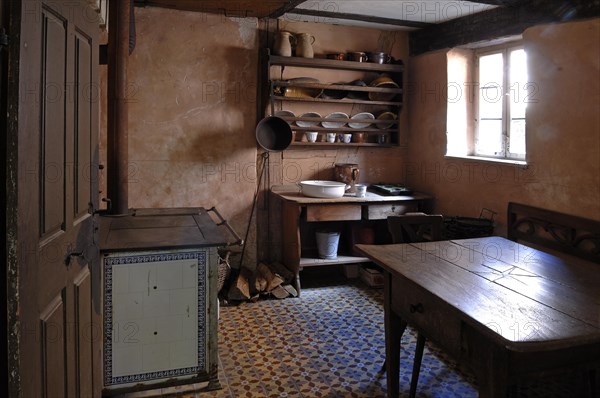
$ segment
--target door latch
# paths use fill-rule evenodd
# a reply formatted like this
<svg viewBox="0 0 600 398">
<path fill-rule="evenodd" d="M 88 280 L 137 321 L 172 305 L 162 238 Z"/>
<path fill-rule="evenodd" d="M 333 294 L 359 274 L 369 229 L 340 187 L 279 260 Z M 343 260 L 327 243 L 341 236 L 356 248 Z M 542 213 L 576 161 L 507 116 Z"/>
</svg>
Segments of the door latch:
<svg viewBox="0 0 600 398">
<path fill-rule="evenodd" d="M 67 247 L 66 253 L 63 258 L 65 266 L 67 266 L 68 267 L 71 263 L 73 257 L 83 257 L 84 255 L 83 251 L 76 251 L 73 249 L 73 245 L 70 243 Z"/>
</svg>

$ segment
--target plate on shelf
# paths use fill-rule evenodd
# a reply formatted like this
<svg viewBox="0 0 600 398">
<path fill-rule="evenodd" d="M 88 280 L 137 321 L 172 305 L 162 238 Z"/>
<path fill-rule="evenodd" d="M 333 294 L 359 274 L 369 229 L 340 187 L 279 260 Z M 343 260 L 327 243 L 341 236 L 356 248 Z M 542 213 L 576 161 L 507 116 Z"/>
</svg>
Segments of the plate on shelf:
<svg viewBox="0 0 600 398">
<path fill-rule="evenodd" d="M 376 124 L 376 127 L 380 129 L 388 129 L 392 127 L 397 117 L 395 113 L 388 111 L 386 111 L 381 113 L 377 116 L 377 120 L 384 121 L 384 120 L 388 120 L 391 122 L 387 123 L 380 123 Z"/>
<path fill-rule="evenodd" d="M 309 127 L 318 125 L 320 123 L 317 121 L 303 121 L 297 120 L 299 121 L 296 121 L 297 126 L 302 127 Z M 314 112 L 308 112 L 301 115 L 300 114 L 300 118 L 321 118 L 321 114 Z"/>
<path fill-rule="evenodd" d="M 328 128 L 338 128 L 342 127 L 347 123 L 348 119 L 348 115 L 342 112 L 334 112 L 326 116 L 326 118 L 331 119 L 341 119 L 344 120 L 339 122 L 325 121 L 321 122 L 321 126 Z"/>
<path fill-rule="evenodd" d="M 397 83 L 392 80 L 389 76 L 383 75 L 369 83 L 371 87 L 393 89 L 398 89 L 399 87 Z M 371 101 L 390 101 L 396 97 L 397 93 L 381 92 L 369 92 L 368 96 Z"/>
<path fill-rule="evenodd" d="M 351 119 L 353 122 L 348 123 L 348 126 L 352 128 L 365 128 L 371 125 L 371 123 L 369 122 L 362 122 L 360 123 L 355 121 L 358 120 L 374 120 L 375 118 L 373 114 L 368 112 L 362 112 L 352 116 Z"/>
<path fill-rule="evenodd" d="M 276 111 L 273 116 L 276 116 L 282 118 L 291 118 L 295 117 L 295 114 L 293 112 L 286 110 L 278 110 L 280 111 Z M 291 121 L 286 121 L 291 125 L 295 122 Z"/>
</svg>

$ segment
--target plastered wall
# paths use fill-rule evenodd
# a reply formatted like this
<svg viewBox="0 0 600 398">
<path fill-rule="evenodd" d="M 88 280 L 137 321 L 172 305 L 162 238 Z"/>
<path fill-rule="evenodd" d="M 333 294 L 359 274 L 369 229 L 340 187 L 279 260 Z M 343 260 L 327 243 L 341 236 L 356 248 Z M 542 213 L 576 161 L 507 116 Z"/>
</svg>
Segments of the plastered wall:
<svg viewBox="0 0 600 398">
<path fill-rule="evenodd" d="M 258 21 L 251 18 L 227 18 L 223 16 L 149 7 L 135 9 L 137 41 L 135 49 L 129 60 L 129 207 L 216 206 L 240 234 L 249 231 L 243 265 L 253 269 L 258 258 L 271 260 L 273 247 L 266 241 L 276 240 L 279 219 L 268 215 L 271 204 L 260 194 L 252 221 L 248 226 L 262 160 L 255 141 L 256 122 L 269 113 L 262 107 L 257 112 L 259 92 L 257 88 L 261 55 L 265 46 L 272 44 L 272 32 L 278 29 L 310 33 L 315 36 L 314 52 L 318 55 L 333 52 L 360 51 L 386 51 L 398 59 L 407 60 L 407 33 L 289 21 Z M 269 172 L 265 174 L 260 189 L 262 193 L 272 185 L 295 183 L 305 179 L 333 179 L 333 164 L 338 163 L 357 163 L 361 166 L 361 182 L 401 182 L 397 169 L 407 154 L 404 132 L 407 128 L 407 115 L 403 110 L 400 121 L 400 147 L 389 149 L 360 148 L 328 150 L 308 150 L 299 148 L 271 154 Z M 102 126 L 101 158 L 106 159 L 105 126 Z M 259 44 L 262 29 L 270 32 L 263 35 L 265 45 Z M 106 80 L 106 68 L 102 68 L 101 79 Z M 237 267 L 239 255 L 232 260 Z M 357 112 L 367 109 L 353 109 Z"/>
<path fill-rule="evenodd" d="M 233 19 L 222 16 L 149 7 L 135 8 L 137 38 L 135 50 L 129 59 L 128 77 L 129 81 L 129 207 L 177 207 L 202 206 L 208 208 L 215 206 L 240 234 L 244 235 L 249 220 L 256 183 L 256 148 L 254 136 L 256 121 L 256 88 L 258 57 L 257 44 L 258 37 L 257 20 L 252 18 Z M 250 229 L 244 262 L 253 267 L 256 260 L 255 222 Z"/>
<path fill-rule="evenodd" d="M 262 161 L 255 142 L 255 123 L 268 113 L 266 108 L 257 109 L 257 89 L 261 50 L 258 37 L 264 29 L 268 42 L 276 28 L 315 35 L 315 54 L 352 51 L 386 51 L 405 62 L 405 102 L 400 121 L 400 146 L 395 148 L 340 148 L 328 150 L 292 149 L 270 155 L 271 166 L 261 189 L 277 184 L 290 184 L 306 179 L 332 179 L 334 163 L 359 163 L 361 170 L 360 182 L 402 182 L 416 189 L 434 194 L 436 211 L 450 215 L 478 216 L 483 207 L 499 212 L 497 233 L 504 233 L 506 208 L 509 201 L 521 202 L 600 220 L 600 99 L 599 74 L 600 24 L 598 20 L 538 26 L 525 31 L 524 39 L 531 61 L 530 75 L 539 87 L 539 101 L 532 104 L 528 112 L 528 167 L 446 158 L 446 101 L 443 88 L 447 84 L 446 51 L 435 52 L 408 59 L 407 33 L 288 21 L 270 22 L 265 26 L 250 18 L 232 19 L 221 16 L 148 7 L 136 9 L 137 46 L 130 59 L 129 150 L 131 167 L 129 187 L 130 207 L 216 206 L 241 235 L 246 231 Z M 280 223 L 276 207 L 262 195 L 257 205 L 247 244 L 244 265 L 253 269 L 257 258 L 277 258 L 277 239 Z M 101 159 L 105 159 L 105 141 L 101 145 Z M 100 78 L 106 79 L 105 68 Z"/>
<path fill-rule="evenodd" d="M 410 90 L 408 103 L 409 125 L 408 131 L 409 159 L 402 167 L 407 183 L 421 190 L 433 193 L 436 197 L 436 211 L 450 215 L 479 216 L 482 207 L 498 211 L 496 233 L 505 234 L 507 205 L 510 200 L 599 220 L 600 219 L 600 21 L 596 20 L 536 26 L 525 31 L 523 37 L 528 59 L 530 80 L 536 84 L 535 100 L 528 105 L 527 118 L 527 167 L 445 157 L 446 143 L 446 101 L 443 88 L 447 85 L 446 50 L 413 57 L 410 62 Z"/>
</svg>

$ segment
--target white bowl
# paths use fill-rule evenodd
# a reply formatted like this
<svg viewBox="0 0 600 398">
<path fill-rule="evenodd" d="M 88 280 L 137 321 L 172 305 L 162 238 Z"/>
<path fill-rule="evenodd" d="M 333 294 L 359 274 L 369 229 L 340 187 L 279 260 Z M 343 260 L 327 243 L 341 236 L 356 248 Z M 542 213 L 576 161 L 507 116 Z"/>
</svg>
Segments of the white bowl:
<svg viewBox="0 0 600 398">
<path fill-rule="evenodd" d="M 366 112 L 362 112 L 354 115 L 350 118 L 353 120 L 362 120 L 364 119 L 369 120 L 374 120 L 375 118 L 373 114 L 371 113 Z M 352 128 L 365 128 L 371 125 L 371 123 L 363 123 L 351 122 L 347 125 Z"/>
<path fill-rule="evenodd" d="M 318 132 L 305 132 L 306 137 L 308 142 L 316 142 L 318 137 Z"/>
<path fill-rule="evenodd" d="M 341 182 L 332 181 L 316 180 L 306 180 L 299 183 L 300 189 L 301 187 L 301 192 L 304 196 L 320 198 L 333 198 L 342 197 L 346 191 L 346 184 Z"/>
<path fill-rule="evenodd" d="M 342 122 L 337 122 L 325 121 L 321 123 L 322 126 L 328 128 L 339 128 L 343 126 L 347 123 L 348 119 L 348 115 L 342 112 L 334 112 L 326 116 L 326 118 L 331 119 L 344 119 L 344 121 Z"/>
<path fill-rule="evenodd" d="M 318 125 L 320 123 L 317 121 L 296 121 L 297 126 L 302 127 L 309 127 Z M 314 112 L 308 112 L 301 115 L 299 116 L 302 118 L 308 117 L 317 118 L 321 118 L 321 114 Z"/>
</svg>

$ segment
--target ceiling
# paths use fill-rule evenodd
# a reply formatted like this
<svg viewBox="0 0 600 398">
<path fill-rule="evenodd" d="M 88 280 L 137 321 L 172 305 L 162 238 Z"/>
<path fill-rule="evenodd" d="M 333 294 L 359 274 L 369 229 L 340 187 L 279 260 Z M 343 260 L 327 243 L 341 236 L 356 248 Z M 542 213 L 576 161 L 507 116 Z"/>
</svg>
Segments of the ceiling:
<svg viewBox="0 0 600 398">
<path fill-rule="evenodd" d="M 473 1 L 433 0 L 410 1 L 404 0 L 345 0 L 341 1 L 323 0 L 211 0 L 134 0 L 137 6 L 155 6 L 186 10 L 220 14 L 232 17 L 243 18 L 247 17 L 283 19 L 298 21 L 370 27 L 379 29 L 402 30 L 413 30 L 495 8 L 499 6 L 513 5 L 525 0 L 477 0 Z"/>
<path fill-rule="evenodd" d="M 151 6 L 218 14 L 233 18 L 264 18 L 332 24 L 361 26 L 385 30 L 402 30 L 409 31 L 410 48 L 411 55 L 448 47 L 461 46 L 471 43 L 484 43 L 520 34 L 529 27 L 537 24 L 570 21 L 589 18 L 596 18 L 600 16 L 600 0 L 474 0 L 468 1 L 442 0 L 243 0 L 133 0 L 136 6 Z"/>
</svg>

